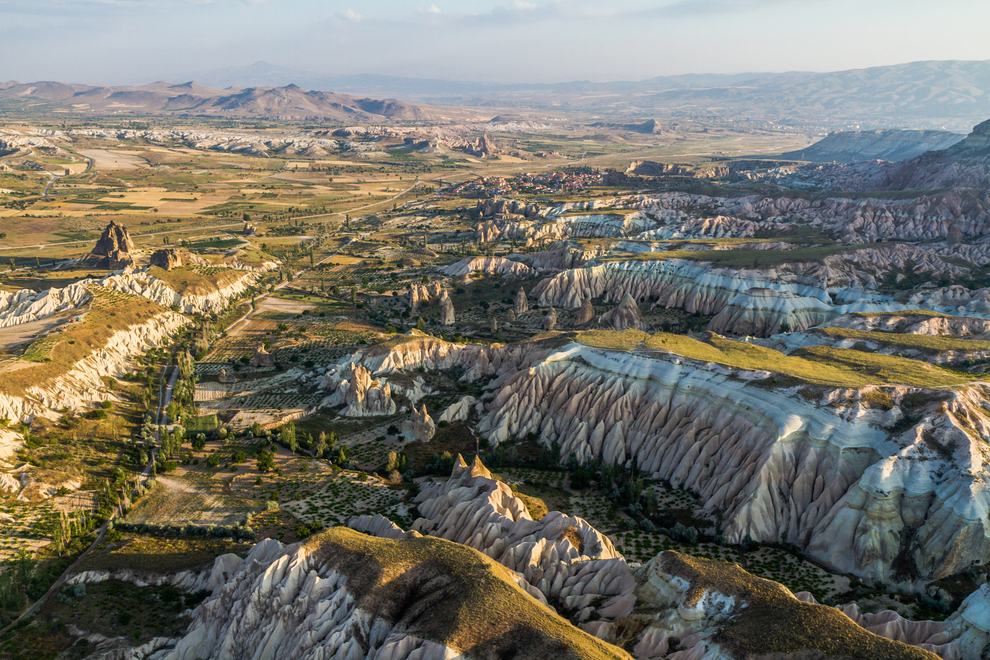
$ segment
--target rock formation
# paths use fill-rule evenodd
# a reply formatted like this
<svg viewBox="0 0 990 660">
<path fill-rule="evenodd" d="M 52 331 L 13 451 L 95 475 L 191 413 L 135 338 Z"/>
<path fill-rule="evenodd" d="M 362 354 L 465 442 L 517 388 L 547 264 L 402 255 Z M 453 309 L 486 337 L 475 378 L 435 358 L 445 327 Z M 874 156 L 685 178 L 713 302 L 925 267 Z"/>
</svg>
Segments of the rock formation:
<svg viewBox="0 0 990 660">
<path fill-rule="evenodd" d="M 266 350 L 264 346 L 258 346 L 250 361 L 250 366 L 257 368 L 271 368 L 275 367 L 275 358 Z"/>
<path fill-rule="evenodd" d="M 498 332 L 498 323 L 496 317 L 491 317 L 489 320 L 489 328 L 492 333 Z"/>
<path fill-rule="evenodd" d="M 222 384 L 233 384 L 237 382 L 237 378 L 227 372 L 226 368 L 222 368 L 218 377 L 218 382 Z"/>
<path fill-rule="evenodd" d="M 38 292 L 28 289 L 13 291 L 0 290 L 0 329 L 31 322 L 50 317 L 60 313 L 81 307 L 91 299 L 86 282 L 78 282 L 63 288 L 53 288 Z"/>
<path fill-rule="evenodd" d="M 466 421 L 469 417 L 472 409 L 478 401 L 475 397 L 467 395 L 463 397 L 457 402 L 451 405 L 442 413 L 438 419 L 441 422 L 447 422 Z"/>
<path fill-rule="evenodd" d="M 150 257 L 150 265 L 158 267 L 168 271 L 181 266 L 182 264 L 181 256 L 178 250 L 173 248 L 156 250 Z"/>
<path fill-rule="evenodd" d="M 557 320 L 557 314 L 556 310 L 551 306 L 549 310 L 543 320 L 542 326 L 545 331 L 552 331 L 556 328 Z"/>
<path fill-rule="evenodd" d="M 373 380 L 371 375 L 367 368 L 359 364 L 354 364 L 351 368 L 349 378 L 340 385 L 346 407 L 341 414 L 350 417 L 385 415 L 391 415 L 396 413 L 397 407 L 391 396 L 391 389 L 388 383 L 381 383 L 377 380 Z"/>
<path fill-rule="evenodd" d="M 580 326 L 590 323 L 595 317 L 595 309 L 590 299 L 585 299 L 578 310 L 575 319 L 575 325 Z"/>
<path fill-rule="evenodd" d="M 629 329 L 634 329 L 638 330 L 643 329 L 643 323 L 642 316 L 636 302 L 628 292 L 616 307 L 598 318 L 598 326 L 619 331 Z M 585 308 L 582 306 L 581 311 Z"/>
<path fill-rule="evenodd" d="M 477 272 L 482 272 L 490 274 L 503 274 L 518 277 L 528 277 L 535 274 L 532 268 L 523 263 L 502 257 L 469 257 L 453 264 L 445 269 L 444 273 L 451 277 L 458 277 L 468 275 Z"/>
<path fill-rule="evenodd" d="M 516 315 L 514 311 L 515 310 L 510 309 L 507 314 L 506 318 L 506 322 L 511 323 L 516 321 Z"/>
<path fill-rule="evenodd" d="M 445 326 L 452 326 L 455 322 L 454 306 L 446 290 L 444 290 L 440 298 L 441 324 Z"/>
<path fill-rule="evenodd" d="M 428 413 L 425 404 L 417 408 L 413 407 L 412 418 L 408 423 L 407 432 L 411 439 L 422 442 L 427 442 L 431 440 L 435 434 L 436 430 L 435 423 Z"/>
<path fill-rule="evenodd" d="M 170 311 L 161 311 L 141 323 L 113 333 L 102 346 L 95 347 L 88 355 L 72 365 L 65 373 L 31 385 L 24 393 L 13 393 L 5 388 L 4 380 L 0 378 L 0 418 L 29 421 L 36 415 L 56 420 L 63 408 L 79 411 L 106 399 L 106 377 L 118 379 L 135 368 L 134 358 L 161 344 L 191 322 L 185 317 Z"/>
<path fill-rule="evenodd" d="M 526 293 L 521 286 L 517 291 L 515 298 L 513 310 L 517 317 L 529 311 L 528 299 Z"/>
<path fill-rule="evenodd" d="M 574 628 L 521 588 L 522 579 L 474 550 L 435 538 L 378 539 L 346 528 L 335 528 L 304 542 L 286 546 L 271 539 L 257 544 L 243 561 L 227 562 L 226 578 L 194 612 L 188 633 L 155 654 L 163 660 L 197 660 L 201 658 L 373 658 L 377 660 L 436 660 L 468 657 L 470 648 L 481 648 L 499 658 L 567 657 L 577 659 L 629 660 L 629 654 Z M 400 580 L 391 580 L 391 571 L 401 566 Z M 493 600 L 502 605 L 496 609 L 489 606 Z M 524 652 L 517 640 L 525 639 Z"/>
<path fill-rule="evenodd" d="M 768 374 L 695 363 L 680 357 L 615 353 L 573 344 L 502 378 L 479 423 L 479 430 L 492 444 L 534 432 L 543 443 L 560 442 L 563 457 L 572 455 L 582 463 L 599 457 L 605 464 L 636 465 L 645 473 L 700 494 L 708 511 L 724 511 L 724 536 L 732 543 L 748 537 L 771 542 L 786 533 L 789 540 L 834 570 L 888 582 L 902 542 L 884 530 L 913 529 L 912 563 L 916 583 L 954 574 L 971 564 L 990 562 L 990 538 L 975 512 L 990 504 L 982 488 L 970 493 L 973 466 L 983 465 L 982 454 L 971 449 L 990 436 L 990 419 L 980 404 L 989 394 L 978 384 L 956 392 L 941 405 L 944 395 L 931 393 L 929 408 L 914 410 L 919 424 L 898 430 L 899 411 L 867 410 L 851 416 L 838 400 L 849 396 L 843 387 L 814 394 L 815 400 L 835 400 L 836 406 L 820 406 L 788 390 L 747 385 L 766 378 Z M 939 438 L 946 450 L 944 456 L 934 452 L 921 438 Z M 886 389 L 894 407 L 912 388 Z M 959 490 L 966 491 L 966 507 L 949 505 Z M 893 493 L 913 492 L 911 499 Z M 957 414 L 969 420 L 962 426 Z"/>
<path fill-rule="evenodd" d="M 134 263 L 131 253 L 136 249 L 125 226 L 118 223 L 112 219 L 103 232 L 90 254 L 90 258 L 96 261 L 99 267 L 115 270 L 122 269 Z"/>
<path fill-rule="evenodd" d="M 525 589 L 534 596 L 554 603 L 559 612 L 596 637 L 634 649 L 635 658 L 730 658 L 743 651 L 747 657 L 820 657 L 844 656 L 866 659 L 881 654 L 892 658 L 935 660 L 929 652 L 909 646 L 890 629 L 872 633 L 857 626 L 838 610 L 800 600 L 780 584 L 754 577 L 735 565 L 665 551 L 641 567 L 630 566 L 606 538 L 584 520 L 553 511 L 533 521 L 526 506 L 507 485 L 494 478 L 477 458 L 469 467 L 459 455 L 448 481 L 428 485 L 415 500 L 422 516 L 413 525 L 414 530 L 472 547 L 519 574 Z M 364 516 L 349 523 L 354 529 L 385 538 L 400 539 L 411 536 L 381 516 Z M 962 640 L 979 628 L 963 625 L 951 642 L 938 648 L 955 659 L 961 649 L 970 650 Z M 949 628 L 948 624 L 906 622 L 931 634 Z M 675 640 L 688 656 L 669 656 Z M 987 640 L 978 636 L 971 648 L 979 654 Z M 753 627 L 750 615 L 762 616 L 772 612 Z M 632 629 L 627 625 L 632 619 L 640 623 Z"/>
<path fill-rule="evenodd" d="M 409 301 L 410 309 L 414 311 L 418 310 L 420 306 L 429 302 L 430 296 L 425 285 L 412 284 L 410 288 L 409 295 Z"/>
</svg>

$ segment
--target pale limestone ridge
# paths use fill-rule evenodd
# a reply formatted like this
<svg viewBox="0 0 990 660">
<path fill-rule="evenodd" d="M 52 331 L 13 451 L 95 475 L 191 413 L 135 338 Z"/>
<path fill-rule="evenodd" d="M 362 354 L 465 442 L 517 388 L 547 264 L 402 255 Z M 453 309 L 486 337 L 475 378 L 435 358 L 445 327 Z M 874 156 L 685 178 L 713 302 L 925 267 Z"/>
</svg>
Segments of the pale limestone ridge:
<svg viewBox="0 0 990 660">
<path fill-rule="evenodd" d="M 529 277 L 536 272 L 526 264 L 503 257 L 469 257 L 451 265 L 444 270 L 444 274 L 451 277 L 460 277 L 478 272 L 507 275 L 515 277 Z"/>
<path fill-rule="evenodd" d="M 72 310 L 80 307 L 91 299 L 85 283 L 75 283 L 63 288 L 52 288 L 38 292 L 26 288 L 15 292 L 0 291 L 0 328 L 10 327 L 47 318 L 63 312 Z"/>
<path fill-rule="evenodd" d="M 26 396 L 14 396 L 0 393 L 0 416 L 12 419 L 30 420 L 36 415 L 51 419 L 57 419 L 61 409 L 79 410 L 91 404 L 112 398 L 113 394 L 107 390 L 103 379 L 107 377 L 120 378 L 126 373 L 136 367 L 133 358 L 161 345 L 165 340 L 190 322 L 186 317 L 170 311 L 159 314 L 139 325 L 115 332 L 103 347 L 95 351 L 72 366 L 68 372 L 50 381 L 29 387 Z"/>
<path fill-rule="evenodd" d="M 573 344 L 557 350 L 524 370 L 502 375 L 487 403 L 477 430 L 493 444 L 534 432 L 544 444 L 560 442 L 563 458 L 573 454 L 581 463 L 597 458 L 609 464 L 635 465 L 646 473 L 699 494 L 707 511 L 724 511 L 724 536 L 732 544 L 747 538 L 774 543 L 783 535 L 834 570 L 889 582 L 891 564 L 901 549 L 901 530 L 913 529 L 918 545 L 912 556 L 920 582 L 950 575 L 990 560 L 990 536 L 984 523 L 990 503 L 984 467 L 990 456 L 983 448 L 990 433 L 990 419 L 984 409 L 989 394 L 979 385 L 952 393 L 946 405 L 925 407 L 922 420 L 905 432 L 893 435 L 883 430 L 901 417 L 896 402 L 912 388 L 887 388 L 896 403 L 893 411 L 870 410 L 849 396 L 856 391 L 837 388 L 815 395 L 838 406 L 817 405 L 797 395 L 793 388 L 773 389 L 748 386 L 749 381 L 765 379 L 768 374 L 701 364 L 673 355 L 644 355 L 610 352 Z M 932 449 L 926 437 L 949 449 L 951 458 Z"/>
</svg>

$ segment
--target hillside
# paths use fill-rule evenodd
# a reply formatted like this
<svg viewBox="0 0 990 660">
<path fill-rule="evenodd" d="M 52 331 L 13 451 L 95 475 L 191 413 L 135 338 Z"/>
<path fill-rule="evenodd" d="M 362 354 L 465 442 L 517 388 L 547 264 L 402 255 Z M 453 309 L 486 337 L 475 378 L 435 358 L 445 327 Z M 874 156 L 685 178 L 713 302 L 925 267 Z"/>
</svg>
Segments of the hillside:
<svg viewBox="0 0 990 660">
<path fill-rule="evenodd" d="M 11 82 L 0 84 L 0 109 L 9 112 L 29 111 L 33 113 L 70 112 L 84 115 L 123 114 L 144 115 L 155 114 L 193 116 L 214 116 L 287 120 L 318 119 L 346 122 L 383 121 L 440 120 L 464 114 L 459 111 L 413 104 L 393 99 L 362 98 L 338 93 L 307 90 L 292 84 L 282 87 L 257 87 L 217 90 L 192 82 L 177 84 L 162 82 L 134 87 L 90 86 L 46 81 L 24 84 Z"/>
<path fill-rule="evenodd" d="M 781 154 L 782 158 L 822 163 L 831 162 L 854 163 L 878 159 L 897 162 L 918 156 L 925 152 L 945 149 L 964 139 L 960 134 L 944 131 L 933 131 L 893 129 L 887 130 L 833 132 L 823 139 L 801 150 Z"/>
</svg>

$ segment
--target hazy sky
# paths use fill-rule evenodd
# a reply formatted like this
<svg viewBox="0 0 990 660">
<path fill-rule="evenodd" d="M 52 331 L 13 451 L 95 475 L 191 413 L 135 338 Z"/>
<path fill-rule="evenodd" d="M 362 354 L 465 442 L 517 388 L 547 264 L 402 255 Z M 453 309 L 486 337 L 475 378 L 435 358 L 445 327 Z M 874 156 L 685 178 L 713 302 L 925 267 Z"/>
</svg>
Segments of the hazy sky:
<svg viewBox="0 0 990 660">
<path fill-rule="evenodd" d="M 607 3 L 584 0 L 257 0 L 0 0 L 0 80 L 57 80 L 82 83 L 148 82 L 233 66 L 244 66 L 263 60 L 279 66 L 331 74 L 376 73 L 417 77 L 506 82 L 532 82 L 634 80 L 679 73 L 847 69 L 928 59 L 990 59 L 989 0 L 613 0 Z"/>
</svg>

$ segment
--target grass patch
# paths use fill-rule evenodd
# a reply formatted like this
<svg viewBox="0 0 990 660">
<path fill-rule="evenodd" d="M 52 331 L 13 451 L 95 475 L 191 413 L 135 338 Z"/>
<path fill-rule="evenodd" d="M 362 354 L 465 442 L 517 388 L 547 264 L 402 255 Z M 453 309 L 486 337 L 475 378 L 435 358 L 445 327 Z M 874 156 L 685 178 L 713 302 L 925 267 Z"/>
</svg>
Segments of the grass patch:
<svg viewBox="0 0 990 660">
<path fill-rule="evenodd" d="M 118 571 L 127 570 L 163 574 L 195 569 L 211 565 L 216 557 L 230 553 L 244 555 L 250 548 L 250 544 L 240 543 L 228 539 L 144 536 L 125 533 L 120 541 L 106 542 L 88 556 L 79 567 L 79 571 Z"/>
<path fill-rule="evenodd" d="M 768 348 L 730 340 L 713 333 L 705 333 L 703 341 L 686 336 L 661 333 L 654 335 L 632 330 L 622 331 L 593 331 L 577 333 L 576 340 L 586 345 L 601 349 L 630 351 L 639 348 L 665 351 L 698 361 L 711 362 L 742 369 L 775 372 L 810 383 L 851 387 L 898 384 L 930 388 L 963 386 L 974 380 L 967 375 L 951 371 L 916 360 L 845 349 L 818 346 L 803 348 L 790 356 Z"/>
<path fill-rule="evenodd" d="M 661 252 L 646 252 L 630 255 L 602 258 L 601 262 L 634 261 L 651 261 L 675 259 L 684 259 L 708 262 L 720 267 L 733 268 L 767 268 L 789 263 L 823 262 L 826 257 L 869 248 L 878 248 L 889 247 L 889 244 L 862 244 L 858 245 L 833 245 L 808 247 L 791 250 L 691 250 L 677 249 Z"/>
<path fill-rule="evenodd" d="M 974 340 L 963 339 L 955 336 L 937 335 L 902 334 L 878 331 L 863 331 L 831 327 L 818 329 L 814 331 L 835 339 L 851 339 L 868 341 L 890 346 L 899 346 L 937 353 L 951 351 L 990 351 L 990 341 Z"/>
</svg>

